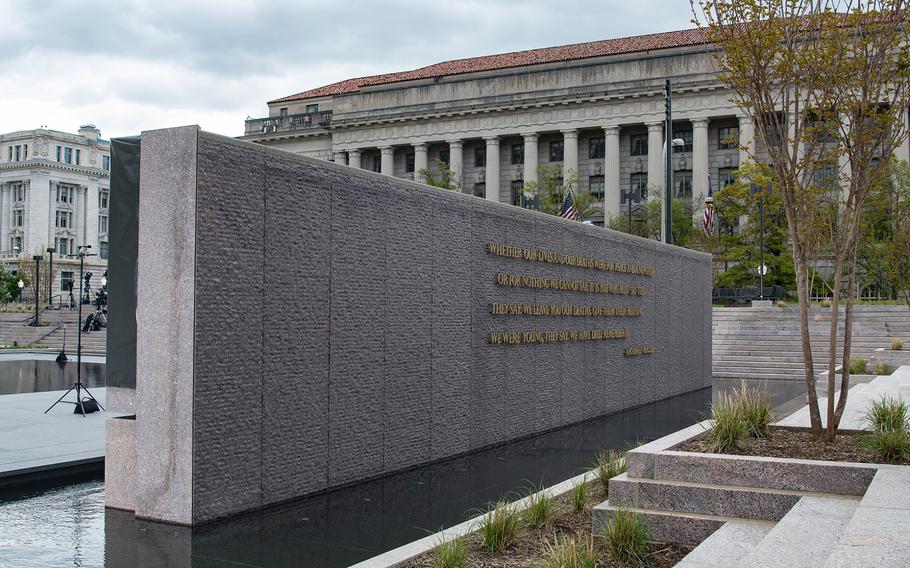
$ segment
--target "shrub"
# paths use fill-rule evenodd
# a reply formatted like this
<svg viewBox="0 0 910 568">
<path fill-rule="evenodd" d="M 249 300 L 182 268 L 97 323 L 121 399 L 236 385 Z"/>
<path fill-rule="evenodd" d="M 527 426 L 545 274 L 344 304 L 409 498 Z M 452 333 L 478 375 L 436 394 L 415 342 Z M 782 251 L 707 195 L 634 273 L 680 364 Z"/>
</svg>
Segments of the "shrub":
<svg viewBox="0 0 910 568">
<path fill-rule="evenodd" d="M 880 400 L 872 402 L 865 412 L 864 418 L 874 431 L 878 432 L 905 431 L 910 425 L 910 409 L 904 401 L 898 398 L 882 397 Z"/>
<path fill-rule="evenodd" d="M 635 563 L 639 565 L 643 564 L 649 538 L 647 530 L 635 513 L 626 509 L 618 509 L 604 533 L 609 548 L 615 558 L 623 562 Z"/>
<path fill-rule="evenodd" d="M 861 358 L 855 358 L 850 360 L 849 370 L 851 374 L 861 374 L 865 373 L 866 367 L 868 363 L 867 359 Z"/>
<path fill-rule="evenodd" d="M 910 436 L 904 428 L 897 430 L 879 430 L 872 433 L 869 438 L 869 445 L 887 462 L 902 462 L 910 458 Z"/>
<path fill-rule="evenodd" d="M 820 303 L 820 307 L 825 308 L 830 308 L 832 304 L 831 305 L 831 301 L 827 300 L 822 300 Z"/>
<path fill-rule="evenodd" d="M 542 561 L 539 566 L 543 568 L 595 568 L 597 561 L 594 549 L 593 536 L 578 542 L 573 538 L 564 536 L 559 538 L 555 537 L 553 543 L 545 542 Z"/>
<path fill-rule="evenodd" d="M 484 516 L 481 522 L 480 531 L 482 539 L 482 547 L 490 552 L 496 552 L 508 546 L 514 539 L 518 531 L 520 519 L 520 515 L 516 512 L 514 507 L 504 501 L 500 501 L 489 511 Z"/>
<path fill-rule="evenodd" d="M 748 433 L 748 426 L 743 416 L 735 394 L 720 392 L 716 401 L 712 405 L 712 424 L 706 435 L 712 451 L 717 452 L 729 451 L 738 447 L 741 440 Z"/>
<path fill-rule="evenodd" d="M 774 420 L 773 408 L 766 391 L 750 388 L 744 379 L 740 389 L 734 392 L 734 402 L 746 424 L 747 434 L 753 437 L 764 438 L 770 436 L 770 425 Z"/>
<path fill-rule="evenodd" d="M 896 338 L 892 340 L 891 345 L 891 349 L 894 350 L 902 350 L 904 345 L 904 344 L 903 340 L 899 338 Z"/>
<path fill-rule="evenodd" d="M 537 490 L 532 486 L 531 493 L 528 498 L 528 506 L 523 512 L 523 516 L 526 524 L 532 528 L 541 528 L 550 524 L 555 516 L 555 499 L 550 493 L 541 489 Z"/>
<path fill-rule="evenodd" d="M 572 500 L 573 510 L 577 513 L 582 512 L 585 508 L 587 503 L 588 487 L 586 476 L 583 480 L 572 488 Z"/>
<path fill-rule="evenodd" d="M 886 375 L 890 375 L 892 371 L 891 370 L 887 363 L 883 362 L 879 362 L 875 364 L 873 369 L 873 373 L 879 376 Z"/>
<path fill-rule="evenodd" d="M 466 564 L 469 550 L 467 541 L 463 538 L 457 538 L 447 542 L 441 542 L 435 547 L 430 564 L 431 568 L 463 568 Z"/>
<path fill-rule="evenodd" d="M 605 496 L 608 496 L 609 486 L 609 479 L 623 473 L 627 470 L 627 465 L 626 458 L 624 454 L 615 450 L 610 450 L 607 452 L 601 452 L 597 457 L 597 461 L 595 465 L 595 472 Z"/>
</svg>

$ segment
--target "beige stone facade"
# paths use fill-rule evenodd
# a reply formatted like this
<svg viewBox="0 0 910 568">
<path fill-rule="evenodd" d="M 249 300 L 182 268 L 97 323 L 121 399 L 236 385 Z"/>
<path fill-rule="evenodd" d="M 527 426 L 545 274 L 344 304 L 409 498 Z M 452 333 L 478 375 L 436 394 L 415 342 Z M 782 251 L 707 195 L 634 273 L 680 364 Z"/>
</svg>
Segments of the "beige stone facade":
<svg viewBox="0 0 910 568">
<path fill-rule="evenodd" d="M 598 224 L 661 191 L 664 183 L 663 163 L 665 79 L 672 79 L 674 138 L 683 138 L 685 145 L 673 151 L 674 197 L 690 199 L 695 211 L 701 206 L 710 186 L 715 190 L 725 185 L 746 155 L 732 139 L 753 148 L 753 125 L 731 101 L 715 72 L 713 47 L 697 39 L 697 30 L 675 32 L 443 63 L 416 71 L 347 81 L 269 102 L 269 118 L 247 120 L 244 139 L 411 180 L 424 166 L 434 170 L 438 159 L 444 159 L 461 177 L 462 191 L 502 202 L 516 202 L 522 183 L 536 179 L 538 165 L 559 165 L 564 173 L 577 172 L 579 189 L 600 198 L 593 221 Z M 541 58 L 549 62 L 509 66 L 500 62 L 507 57 L 522 62 Z M 899 157 L 910 159 L 910 150 L 905 143 Z"/>
</svg>

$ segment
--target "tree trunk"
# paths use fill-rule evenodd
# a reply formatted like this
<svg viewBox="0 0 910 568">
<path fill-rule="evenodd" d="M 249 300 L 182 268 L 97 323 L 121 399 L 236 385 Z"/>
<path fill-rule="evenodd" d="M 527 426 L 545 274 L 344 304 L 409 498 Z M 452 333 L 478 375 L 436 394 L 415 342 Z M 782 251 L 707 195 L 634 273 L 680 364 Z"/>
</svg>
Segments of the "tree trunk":
<svg viewBox="0 0 910 568">
<path fill-rule="evenodd" d="M 842 277 L 844 260 L 840 255 L 834 254 L 834 291 L 831 304 L 831 320 L 829 332 L 829 348 L 827 378 L 826 428 L 823 438 L 826 442 L 834 439 L 836 432 L 836 428 L 834 424 L 835 406 L 835 371 L 837 359 L 837 346 L 838 342 L 837 331 L 839 320 L 839 307 L 841 291 L 840 283 Z"/>
<path fill-rule="evenodd" d="M 808 301 L 807 270 L 805 258 L 800 251 L 794 251 L 794 260 L 796 264 L 797 290 L 799 300 L 800 320 L 800 330 L 804 362 L 808 404 L 810 416 L 810 426 L 813 437 L 818 438 L 822 435 L 822 428 L 817 394 L 815 386 L 814 368 L 809 331 L 808 316 Z"/>
<path fill-rule="evenodd" d="M 844 335 L 840 392 L 833 420 L 829 419 L 828 434 L 829 439 L 833 440 L 836 435 L 846 405 L 849 388 L 851 351 L 852 345 L 852 321 L 853 297 L 850 293 L 845 300 Z M 849 291 L 854 288 L 856 276 L 857 252 L 858 245 L 854 245 L 852 252 L 848 260 L 848 279 Z M 828 397 L 833 399 L 833 393 Z"/>
</svg>

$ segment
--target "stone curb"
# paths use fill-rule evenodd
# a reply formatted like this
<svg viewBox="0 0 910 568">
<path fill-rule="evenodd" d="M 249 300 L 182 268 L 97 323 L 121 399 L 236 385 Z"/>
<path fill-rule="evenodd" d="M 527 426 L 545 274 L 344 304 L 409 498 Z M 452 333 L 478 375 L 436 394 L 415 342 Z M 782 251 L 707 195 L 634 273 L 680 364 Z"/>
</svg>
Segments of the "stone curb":
<svg viewBox="0 0 910 568">
<path fill-rule="evenodd" d="M 368 559 L 353 565 L 348 568 L 394 568 L 414 558 L 435 548 L 439 544 L 451 541 L 474 532 L 478 529 L 478 524 L 485 515 L 484 513 L 461 523 Z M 596 474 L 588 471 L 511 503 L 512 507 L 519 511 L 526 509 L 532 497 L 546 492 L 555 498 L 570 491 L 578 484 L 596 479 Z"/>
</svg>

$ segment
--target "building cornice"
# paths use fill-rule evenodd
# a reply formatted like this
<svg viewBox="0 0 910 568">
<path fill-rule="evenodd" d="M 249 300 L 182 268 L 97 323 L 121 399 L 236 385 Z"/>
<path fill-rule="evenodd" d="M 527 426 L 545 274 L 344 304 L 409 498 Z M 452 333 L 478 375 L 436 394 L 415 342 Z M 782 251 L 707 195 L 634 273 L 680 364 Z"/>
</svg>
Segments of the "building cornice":
<svg viewBox="0 0 910 568">
<path fill-rule="evenodd" d="M 68 164 L 40 158 L 16 162 L 8 162 L 0 163 L 0 172 L 20 170 L 32 170 L 36 168 L 48 169 L 70 173 L 74 173 L 101 178 L 109 179 L 111 173 L 100 168 L 96 168 L 79 165 Z"/>
</svg>

